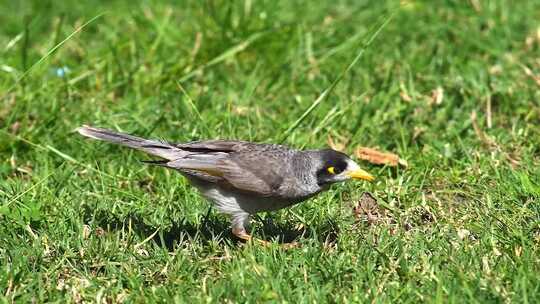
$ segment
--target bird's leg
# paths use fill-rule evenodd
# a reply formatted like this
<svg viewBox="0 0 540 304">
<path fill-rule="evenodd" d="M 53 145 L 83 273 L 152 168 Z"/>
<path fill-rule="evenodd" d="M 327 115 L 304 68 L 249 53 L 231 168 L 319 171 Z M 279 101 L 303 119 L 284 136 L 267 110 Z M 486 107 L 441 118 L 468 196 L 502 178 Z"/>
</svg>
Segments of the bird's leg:
<svg viewBox="0 0 540 304">
<path fill-rule="evenodd" d="M 249 224 L 251 215 L 247 213 L 238 213 L 232 215 L 232 233 L 237 237 L 247 242 L 253 240 L 260 244 L 266 246 L 270 246 L 271 242 L 255 238 L 254 238 L 249 234 L 247 233 L 246 228 Z M 292 243 L 282 244 L 282 248 L 286 249 L 297 248 L 299 243 L 293 241 Z"/>
<path fill-rule="evenodd" d="M 249 224 L 251 216 L 249 213 L 238 213 L 232 215 L 232 233 L 237 237 L 245 241 L 250 241 L 253 239 L 260 243 L 264 245 L 269 245 L 270 243 L 266 241 L 258 239 L 254 239 L 252 236 L 247 233 L 246 228 Z"/>
<path fill-rule="evenodd" d="M 237 237 L 245 241 L 249 241 L 252 239 L 251 235 L 248 234 L 245 229 L 241 228 L 232 228 L 232 233 Z"/>
<path fill-rule="evenodd" d="M 232 233 L 237 237 L 243 240 L 247 241 L 251 240 L 251 236 L 247 233 L 246 228 L 249 224 L 250 218 L 250 214 L 246 213 L 236 213 L 232 215 Z"/>
</svg>

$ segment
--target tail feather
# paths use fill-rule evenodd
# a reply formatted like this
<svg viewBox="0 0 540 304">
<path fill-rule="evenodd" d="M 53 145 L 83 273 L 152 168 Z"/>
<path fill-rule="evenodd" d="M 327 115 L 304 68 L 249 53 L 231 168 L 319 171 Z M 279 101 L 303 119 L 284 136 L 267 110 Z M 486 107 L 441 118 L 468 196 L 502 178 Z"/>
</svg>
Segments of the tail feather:
<svg viewBox="0 0 540 304">
<path fill-rule="evenodd" d="M 95 139 L 109 142 L 125 146 L 145 152 L 149 154 L 169 160 L 174 160 L 185 156 L 186 152 L 168 143 L 155 140 L 150 140 L 135 136 L 110 130 L 83 125 L 82 127 L 77 128 L 77 131 L 84 136 Z"/>
</svg>

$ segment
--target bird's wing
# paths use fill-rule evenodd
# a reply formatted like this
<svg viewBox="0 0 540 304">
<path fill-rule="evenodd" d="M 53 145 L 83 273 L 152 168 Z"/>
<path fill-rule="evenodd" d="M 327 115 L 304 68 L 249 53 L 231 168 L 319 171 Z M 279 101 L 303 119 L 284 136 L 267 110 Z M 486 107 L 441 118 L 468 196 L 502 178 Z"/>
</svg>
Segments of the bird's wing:
<svg viewBox="0 0 540 304">
<path fill-rule="evenodd" d="M 247 152 L 235 153 L 225 160 L 220 166 L 225 181 L 236 189 L 245 192 L 249 192 L 261 196 L 280 196 L 279 192 L 287 176 L 291 175 L 285 162 L 287 158 L 281 158 L 278 151 L 269 152 L 259 151 L 251 151 Z"/>
<path fill-rule="evenodd" d="M 242 192 L 248 192 L 260 196 L 272 196 L 279 195 L 279 191 L 286 176 L 290 175 L 287 164 L 288 151 L 280 146 L 233 141 L 206 141 L 174 145 L 189 154 L 177 160 L 167 162 L 165 166 L 184 171 L 189 170 L 202 173 L 206 177 L 211 176 L 212 182 L 219 182 Z M 210 181 L 209 177 L 204 179 Z"/>
<path fill-rule="evenodd" d="M 226 140 L 207 140 L 205 141 L 199 141 L 184 143 L 175 144 L 175 148 L 176 147 L 185 151 L 196 153 L 214 153 L 219 152 L 228 153 L 235 152 L 239 151 L 248 146 L 253 145 L 257 145 L 252 143 L 242 141 Z"/>
<path fill-rule="evenodd" d="M 221 140 L 213 140 L 176 144 L 154 140 L 150 140 L 115 131 L 87 126 L 78 127 L 78 132 L 85 136 L 126 146 L 163 158 L 163 160 L 151 161 L 146 162 L 178 170 L 192 177 L 215 183 L 224 183 L 241 191 L 252 192 L 259 195 L 267 196 L 274 195 L 283 181 L 283 170 L 287 168 L 275 157 L 276 153 L 285 151 L 285 147 L 274 145 L 252 143 L 243 141 Z"/>
<path fill-rule="evenodd" d="M 263 157 L 253 161 L 243 162 L 239 162 L 236 160 L 228 160 L 223 168 L 223 177 L 225 181 L 236 189 L 245 192 L 250 192 L 258 195 L 259 196 L 270 196 L 279 195 L 278 192 L 283 182 L 284 176 L 275 171 L 274 162 L 270 159 Z"/>
</svg>

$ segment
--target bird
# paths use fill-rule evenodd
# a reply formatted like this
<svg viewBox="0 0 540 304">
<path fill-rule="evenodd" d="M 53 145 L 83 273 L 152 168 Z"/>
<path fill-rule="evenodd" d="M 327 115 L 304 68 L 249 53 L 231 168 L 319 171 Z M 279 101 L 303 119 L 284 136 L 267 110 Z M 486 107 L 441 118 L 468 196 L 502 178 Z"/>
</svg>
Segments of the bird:
<svg viewBox="0 0 540 304">
<path fill-rule="evenodd" d="M 372 181 L 374 177 L 363 169 L 346 154 L 329 148 L 317 150 L 298 150 L 283 145 L 234 140 L 207 140 L 178 143 L 147 139 L 107 129 L 83 125 L 75 130 L 83 136 L 132 148 L 160 158 L 143 162 L 177 170 L 220 212 L 230 216 L 232 234 L 241 239 L 247 241 L 253 239 L 247 231 L 251 217 L 258 212 L 274 211 L 295 205 L 329 189 L 330 185 L 352 179 Z"/>
</svg>

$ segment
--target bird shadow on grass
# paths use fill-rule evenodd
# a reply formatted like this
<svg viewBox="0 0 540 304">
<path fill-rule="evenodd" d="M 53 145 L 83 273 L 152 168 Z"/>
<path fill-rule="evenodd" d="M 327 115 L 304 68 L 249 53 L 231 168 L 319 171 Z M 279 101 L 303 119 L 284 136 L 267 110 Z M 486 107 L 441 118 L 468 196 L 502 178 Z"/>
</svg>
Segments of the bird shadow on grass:
<svg viewBox="0 0 540 304">
<path fill-rule="evenodd" d="M 147 224 L 140 216 L 132 214 L 122 219 L 108 216 L 93 217 L 94 225 L 101 227 L 107 227 L 107 230 L 118 231 L 123 230 L 129 225 L 133 231 L 145 240 L 154 242 L 158 245 L 172 251 L 180 245 L 188 243 L 197 243 L 203 246 L 213 242 L 220 244 L 230 244 L 235 246 L 245 243 L 232 234 L 227 218 L 219 215 L 210 215 L 200 223 L 195 223 L 185 220 L 173 223 L 173 225 L 166 228 L 159 229 L 155 226 Z M 253 220 L 252 228 L 250 231 L 255 238 L 280 244 L 285 244 L 297 242 L 303 239 L 316 239 L 322 243 L 336 242 L 339 233 L 339 227 L 334 221 L 327 221 L 325 224 L 297 229 L 290 229 L 291 223 L 275 223 L 270 220 Z"/>
<path fill-rule="evenodd" d="M 322 224 L 307 227 L 300 224 L 301 228 L 290 228 L 293 223 L 289 222 L 281 222 L 277 223 L 269 218 L 268 217 L 264 220 L 258 220 L 263 223 L 260 228 L 253 231 L 255 236 L 267 240 L 274 240 L 278 243 L 283 244 L 297 242 L 303 239 L 316 239 L 322 243 L 331 243 L 337 241 L 340 230 L 336 222 L 329 220 Z"/>
</svg>

